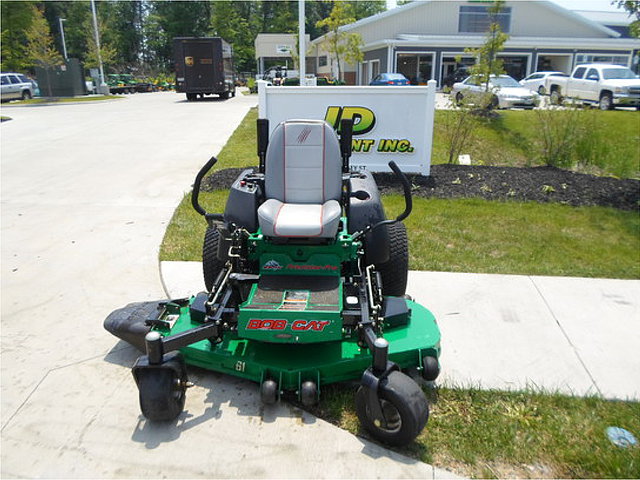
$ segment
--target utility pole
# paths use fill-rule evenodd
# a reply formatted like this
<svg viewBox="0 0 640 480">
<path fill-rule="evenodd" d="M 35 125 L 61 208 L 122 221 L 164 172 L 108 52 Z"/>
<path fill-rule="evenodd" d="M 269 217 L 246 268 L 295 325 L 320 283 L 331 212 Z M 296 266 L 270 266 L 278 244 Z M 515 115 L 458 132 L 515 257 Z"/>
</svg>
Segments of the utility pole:
<svg viewBox="0 0 640 480">
<path fill-rule="evenodd" d="M 305 24 L 305 0 L 298 0 L 299 28 L 299 43 L 298 47 L 299 59 L 299 70 L 300 86 L 306 85 L 306 65 Z"/>
<path fill-rule="evenodd" d="M 97 17 L 95 6 L 95 1 L 91 0 L 91 6 L 93 18 L 94 32 L 97 50 L 97 55 L 99 64 L 100 84 L 98 89 L 99 93 L 105 94 L 109 94 L 108 88 L 105 82 L 104 77 L 104 73 L 101 55 L 101 50 Z"/>
<path fill-rule="evenodd" d="M 59 23 L 59 27 L 61 35 L 63 51 L 63 54 L 65 61 L 68 60 L 65 37 L 64 32 L 63 22 L 67 20 L 58 16 Z"/>
</svg>

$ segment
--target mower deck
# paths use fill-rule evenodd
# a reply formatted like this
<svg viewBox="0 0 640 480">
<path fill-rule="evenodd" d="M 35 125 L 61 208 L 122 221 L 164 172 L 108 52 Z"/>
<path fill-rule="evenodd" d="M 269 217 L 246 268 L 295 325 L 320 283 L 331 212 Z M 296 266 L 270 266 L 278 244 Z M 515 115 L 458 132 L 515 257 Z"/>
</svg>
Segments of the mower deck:
<svg viewBox="0 0 640 480">
<path fill-rule="evenodd" d="M 282 391 L 298 391 L 301 383 L 307 380 L 315 381 L 318 386 L 335 382 L 358 379 L 366 368 L 371 365 L 372 357 L 369 350 L 358 346 L 355 332 L 352 337 L 340 341 L 311 344 L 287 344 L 262 342 L 239 338 L 233 334 L 227 335 L 222 342 L 214 345 L 206 339 L 180 349 L 187 363 L 206 369 L 237 376 L 260 383 L 267 378 L 275 380 Z M 412 315 L 406 325 L 385 329 L 385 337 L 389 342 L 389 359 L 402 368 L 421 367 L 423 356 L 438 357 L 440 352 L 440 333 L 432 313 L 417 303 L 407 300 Z M 191 329 L 198 324 L 190 318 L 189 305 L 180 307 L 179 317 L 166 337 Z"/>
</svg>

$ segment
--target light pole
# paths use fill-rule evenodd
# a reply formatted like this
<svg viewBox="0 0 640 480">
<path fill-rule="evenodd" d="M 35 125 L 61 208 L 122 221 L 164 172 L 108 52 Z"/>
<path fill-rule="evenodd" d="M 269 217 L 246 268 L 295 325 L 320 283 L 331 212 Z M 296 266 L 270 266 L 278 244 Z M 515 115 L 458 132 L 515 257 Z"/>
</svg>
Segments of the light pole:
<svg viewBox="0 0 640 480">
<path fill-rule="evenodd" d="M 298 0 L 299 41 L 298 49 L 300 86 L 306 85 L 306 55 L 305 34 L 306 36 L 305 27 L 305 0 Z"/>
<path fill-rule="evenodd" d="M 67 20 L 58 16 L 59 23 L 59 27 L 61 35 L 63 51 L 63 54 L 65 61 L 68 60 L 65 37 L 64 32 L 63 22 Z"/>
<path fill-rule="evenodd" d="M 98 89 L 100 94 L 108 94 L 109 92 L 108 88 L 106 85 L 104 78 L 103 64 L 102 63 L 100 42 L 98 24 L 96 11 L 95 6 L 95 1 L 91 0 L 91 6 L 93 18 L 94 32 L 97 50 L 97 54 L 99 66 L 100 81 L 100 85 Z"/>
</svg>

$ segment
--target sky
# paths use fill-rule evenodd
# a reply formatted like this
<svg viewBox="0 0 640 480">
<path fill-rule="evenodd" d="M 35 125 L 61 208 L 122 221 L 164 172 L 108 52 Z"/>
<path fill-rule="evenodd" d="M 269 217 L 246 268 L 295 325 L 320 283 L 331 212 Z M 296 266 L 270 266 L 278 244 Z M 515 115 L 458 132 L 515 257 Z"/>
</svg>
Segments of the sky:
<svg viewBox="0 0 640 480">
<path fill-rule="evenodd" d="M 605 11 L 623 11 L 611 4 L 610 0 L 551 0 L 553 1 L 561 6 L 570 10 L 582 10 Z M 394 8 L 397 2 L 396 0 L 387 0 L 387 8 Z"/>
</svg>

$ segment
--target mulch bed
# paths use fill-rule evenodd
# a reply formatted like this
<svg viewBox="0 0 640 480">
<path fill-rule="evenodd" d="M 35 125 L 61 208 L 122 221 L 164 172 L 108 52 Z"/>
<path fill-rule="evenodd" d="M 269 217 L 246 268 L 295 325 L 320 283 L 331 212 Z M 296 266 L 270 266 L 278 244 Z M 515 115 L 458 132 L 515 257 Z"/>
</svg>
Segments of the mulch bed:
<svg viewBox="0 0 640 480">
<path fill-rule="evenodd" d="M 574 206 L 600 206 L 611 207 L 623 210 L 640 210 L 640 180 L 620 179 L 583 174 L 552 167 L 534 167 L 530 168 L 479 166 L 432 165 L 430 176 L 408 175 L 409 179 L 412 184 L 414 196 L 428 198 L 482 198 L 490 200 L 550 202 L 561 203 Z M 235 168 L 219 171 L 204 180 L 202 190 L 228 189 L 243 169 Z M 402 193 L 402 187 L 392 173 L 376 173 L 374 176 L 382 194 Z"/>
</svg>

